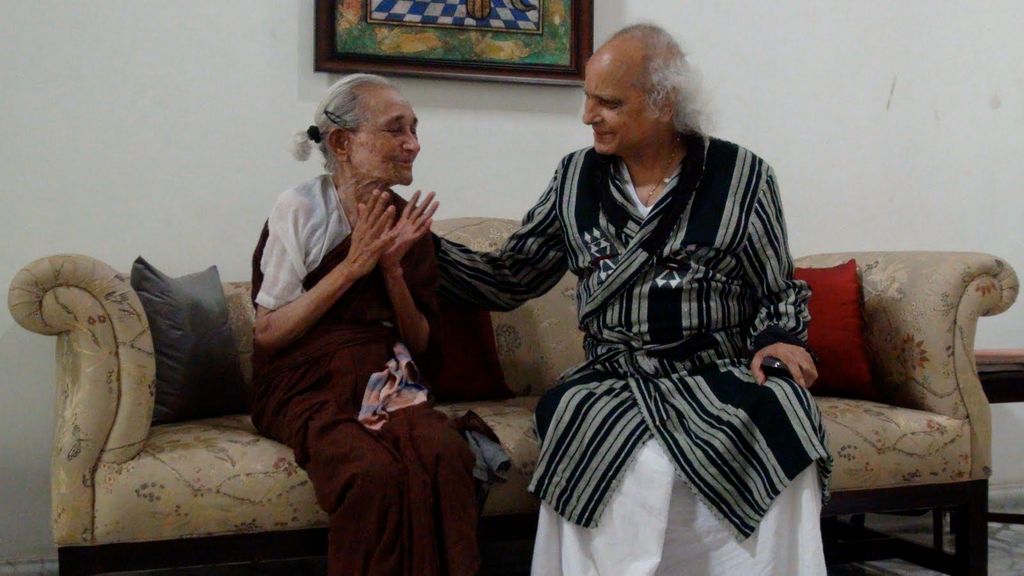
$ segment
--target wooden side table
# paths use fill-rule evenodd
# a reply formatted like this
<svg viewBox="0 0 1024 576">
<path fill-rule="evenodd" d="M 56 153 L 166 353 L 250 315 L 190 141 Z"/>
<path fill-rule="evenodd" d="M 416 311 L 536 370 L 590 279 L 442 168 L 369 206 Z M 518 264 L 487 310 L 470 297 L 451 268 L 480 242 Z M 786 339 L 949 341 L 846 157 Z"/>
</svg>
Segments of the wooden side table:
<svg viewBox="0 0 1024 576">
<path fill-rule="evenodd" d="M 976 355 L 978 374 L 984 391 L 990 403 L 1007 403 L 1024 401 L 1024 349 L 1000 349 L 998 350 L 977 350 Z M 997 513 L 989 512 L 986 519 L 990 522 L 998 522 L 1014 524 L 1024 524 L 1024 513 Z"/>
</svg>

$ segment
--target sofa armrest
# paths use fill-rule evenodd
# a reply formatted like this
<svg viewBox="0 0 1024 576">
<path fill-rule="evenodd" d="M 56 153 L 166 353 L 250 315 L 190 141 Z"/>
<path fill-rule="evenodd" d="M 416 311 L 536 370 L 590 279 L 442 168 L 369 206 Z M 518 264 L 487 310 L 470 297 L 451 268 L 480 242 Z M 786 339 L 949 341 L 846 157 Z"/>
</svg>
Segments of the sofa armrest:
<svg viewBox="0 0 1024 576">
<path fill-rule="evenodd" d="M 973 450 L 972 477 L 986 477 L 990 462 L 991 418 L 988 403 L 977 375 L 974 354 L 974 343 L 978 317 L 994 315 L 1004 311 L 1015 301 L 1020 285 L 1013 269 L 1000 259 L 988 254 L 952 252 L 865 252 L 816 255 L 798 259 L 797 266 L 830 266 L 855 258 L 863 282 L 867 339 L 875 376 L 889 403 L 971 421 Z"/>
<path fill-rule="evenodd" d="M 12 280 L 8 296 L 9 311 L 20 325 L 37 333 L 57 336 L 57 392 L 54 442 L 51 464 L 54 536 L 58 543 L 87 543 L 91 540 L 94 472 L 100 462 L 120 463 L 135 457 L 141 450 L 148 434 L 154 399 L 155 365 L 151 335 L 141 303 L 126 277 L 102 262 L 84 255 L 56 255 L 37 260 L 24 267 Z"/>
</svg>

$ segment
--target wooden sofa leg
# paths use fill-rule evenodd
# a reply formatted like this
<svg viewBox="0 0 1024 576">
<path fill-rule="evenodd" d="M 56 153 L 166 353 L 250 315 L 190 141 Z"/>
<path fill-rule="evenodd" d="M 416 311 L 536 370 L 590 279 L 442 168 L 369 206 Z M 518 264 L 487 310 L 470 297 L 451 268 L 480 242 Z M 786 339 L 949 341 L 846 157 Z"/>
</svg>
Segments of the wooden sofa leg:
<svg viewBox="0 0 1024 576">
<path fill-rule="evenodd" d="M 951 519 L 955 532 L 955 554 L 956 574 L 971 576 L 987 574 L 988 560 L 988 537 L 987 516 L 988 484 L 986 479 L 970 483 L 968 502 L 955 510 Z"/>
<path fill-rule="evenodd" d="M 932 510 L 933 526 L 933 548 L 939 551 L 944 551 L 945 529 L 945 509 L 940 507 Z"/>
</svg>

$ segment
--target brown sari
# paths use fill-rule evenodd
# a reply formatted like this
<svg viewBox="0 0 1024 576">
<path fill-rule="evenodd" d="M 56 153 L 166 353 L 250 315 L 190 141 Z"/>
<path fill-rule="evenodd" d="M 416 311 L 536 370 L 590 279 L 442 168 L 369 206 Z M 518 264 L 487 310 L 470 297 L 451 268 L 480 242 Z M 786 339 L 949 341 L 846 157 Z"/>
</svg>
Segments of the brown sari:
<svg viewBox="0 0 1024 576">
<path fill-rule="evenodd" d="M 257 348 L 254 355 L 254 399 L 252 411 L 254 425 L 264 435 L 288 445 L 313 482 L 318 502 L 330 517 L 328 563 L 330 575 L 367 574 L 425 576 L 444 574 L 455 576 L 474 574 L 479 567 L 476 527 L 478 511 L 472 474 L 474 458 L 466 443 L 444 415 L 424 403 L 396 411 L 379 431 L 367 429 L 357 419 L 367 379 L 384 366 L 398 337 L 395 318 L 381 273 L 377 269 L 353 285 L 307 333 L 283 350 L 271 355 Z M 431 333 L 429 349 L 415 358 L 426 382 L 436 372 L 438 307 L 436 299 L 437 269 L 431 240 L 427 236 L 411 249 L 402 262 L 405 277 L 417 307 L 427 318 Z M 345 258 L 351 245 L 348 238 L 328 254 L 322 263 L 303 280 L 307 291 Z M 260 265 L 269 230 L 265 225 L 253 257 L 252 295 L 255 300 L 263 280 Z M 396 198 L 399 211 L 404 202 Z"/>
</svg>

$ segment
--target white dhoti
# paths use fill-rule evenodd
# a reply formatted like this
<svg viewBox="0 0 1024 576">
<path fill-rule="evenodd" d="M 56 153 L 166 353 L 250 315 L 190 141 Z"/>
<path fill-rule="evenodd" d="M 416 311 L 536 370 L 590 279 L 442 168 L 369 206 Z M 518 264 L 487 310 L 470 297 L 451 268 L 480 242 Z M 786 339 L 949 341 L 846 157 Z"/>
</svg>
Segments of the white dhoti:
<svg viewBox="0 0 1024 576">
<path fill-rule="evenodd" d="M 757 530 L 746 541 L 738 542 L 728 527 L 694 496 L 687 484 L 678 478 L 671 461 L 658 443 L 652 439 L 643 446 L 608 505 L 597 528 L 583 528 L 564 519 L 542 502 L 532 564 L 532 576 L 600 576 L 705 575 L 824 576 L 826 572 L 820 529 L 821 491 L 816 467 L 812 465 L 797 476 L 787 488 L 774 500 Z"/>
</svg>

